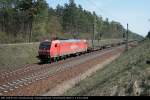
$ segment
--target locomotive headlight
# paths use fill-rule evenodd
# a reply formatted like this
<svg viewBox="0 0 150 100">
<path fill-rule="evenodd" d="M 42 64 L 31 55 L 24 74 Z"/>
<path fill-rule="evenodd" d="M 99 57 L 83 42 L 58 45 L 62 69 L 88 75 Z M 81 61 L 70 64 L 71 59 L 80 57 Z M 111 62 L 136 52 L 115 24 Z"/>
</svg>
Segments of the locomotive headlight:
<svg viewBox="0 0 150 100">
<path fill-rule="evenodd" d="M 45 51 L 48 53 L 50 53 L 50 51 L 48 50 Z"/>
</svg>

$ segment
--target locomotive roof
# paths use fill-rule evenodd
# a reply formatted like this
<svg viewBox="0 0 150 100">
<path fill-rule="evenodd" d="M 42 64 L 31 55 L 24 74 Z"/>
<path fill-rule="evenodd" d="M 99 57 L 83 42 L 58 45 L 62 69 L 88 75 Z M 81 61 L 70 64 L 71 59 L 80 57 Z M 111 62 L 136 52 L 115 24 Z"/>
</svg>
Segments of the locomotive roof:
<svg viewBox="0 0 150 100">
<path fill-rule="evenodd" d="M 67 40 L 59 40 L 57 41 L 64 42 L 79 42 L 84 40 L 74 39 L 69 39 Z"/>
<path fill-rule="evenodd" d="M 54 40 L 53 42 L 57 43 L 66 42 L 79 42 L 84 40 L 71 39 L 67 39 L 69 40 Z"/>
<path fill-rule="evenodd" d="M 70 40 L 60 40 L 58 41 L 65 42 L 78 42 L 82 40 L 72 39 L 68 39 Z"/>
<path fill-rule="evenodd" d="M 60 42 L 79 42 L 84 40 L 74 39 L 67 39 L 63 40 L 50 40 L 52 41 L 48 40 L 42 41 L 45 42 L 53 42 L 51 41 L 59 43 Z M 85 39 L 85 41 L 86 41 L 86 40 Z"/>
</svg>

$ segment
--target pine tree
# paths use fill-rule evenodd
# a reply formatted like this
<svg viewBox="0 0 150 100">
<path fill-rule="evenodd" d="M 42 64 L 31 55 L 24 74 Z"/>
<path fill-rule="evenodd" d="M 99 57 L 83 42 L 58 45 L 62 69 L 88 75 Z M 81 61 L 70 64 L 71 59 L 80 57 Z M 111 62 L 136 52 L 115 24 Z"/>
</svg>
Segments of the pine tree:
<svg viewBox="0 0 150 100">
<path fill-rule="evenodd" d="M 148 38 L 150 39 L 150 32 L 149 30 L 147 37 Z"/>
</svg>

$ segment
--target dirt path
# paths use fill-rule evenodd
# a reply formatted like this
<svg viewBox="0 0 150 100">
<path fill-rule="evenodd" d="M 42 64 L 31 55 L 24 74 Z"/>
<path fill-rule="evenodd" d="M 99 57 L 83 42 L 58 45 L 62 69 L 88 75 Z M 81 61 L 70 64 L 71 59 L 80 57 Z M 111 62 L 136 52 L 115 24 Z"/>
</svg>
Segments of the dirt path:
<svg viewBox="0 0 150 100">
<path fill-rule="evenodd" d="M 118 54 L 110 56 L 110 57 L 100 62 L 98 62 L 100 63 L 96 65 L 86 71 L 87 72 L 81 73 L 75 77 L 72 78 L 68 80 L 63 82 L 52 89 L 48 92 L 43 95 L 44 96 L 59 96 L 63 95 L 66 91 L 73 87 L 77 84 L 82 80 L 90 76 L 98 70 L 102 69 L 103 68 L 108 64 L 112 62 L 114 60 L 119 57 L 122 52 L 118 52 Z"/>
</svg>

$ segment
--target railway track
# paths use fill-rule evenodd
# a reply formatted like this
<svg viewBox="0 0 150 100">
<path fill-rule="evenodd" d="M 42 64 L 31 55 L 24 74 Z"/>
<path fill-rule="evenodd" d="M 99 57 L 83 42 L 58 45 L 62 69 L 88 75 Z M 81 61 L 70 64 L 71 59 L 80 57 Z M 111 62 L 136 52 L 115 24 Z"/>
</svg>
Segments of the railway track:
<svg viewBox="0 0 150 100">
<path fill-rule="evenodd" d="M 13 78 L 11 77 L 15 77 L 13 76 L 18 77 L 24 76 L 25 72 L 26 74 L 29 73 L 33 73 L 37 71 L 41 71 L 39 70 L 43 69 L 56 66 L 60 64 L 64 63 L 68 62 L 67 63 L 74 60 L 79 59 L 80 59 L 85 56 L 90 55 L 88 54 L 84 54 L 86 55 L 77 56 L 79 57 L 70 58 L 64 61 L 61 61 L 50 64 L 39 65 L 37 64 L 27 65 L 22 68 L 12 71 L 4 72 L 0 74 L 0 83 L 1 81 L 4 82 L 3 78 L 4 79 L 8 79 L 9 77 L 9 80 Z M 19 75 L 21 76 L 18 76 Z"/>
<path fill-rule="evenodd" d="M 29 85 L 37 82 L 49 78 L 47 77 L 53 76 L 57 73 L 58 73 L 78 65 L 89 61 L 102 55 L 113 51 L 116 48 L 121 48 L 124 46 L 120 46 L 118 47 L 108 48 L 104 50 L 92 52 L 93 53 L 88 53 L 77 57 L 68 59 L 63 61 L 59 61 L 58 63 L 47 64 L 43 65 L 36 65 L 38 64 L 29 65 L 17 70 L 8 72 L 5 72 L 0 75 L 0 96 L 2 96 L 8 94 L 13 91 L 14 91 L 19 88 L 29 86 Z"/>
</svg>

